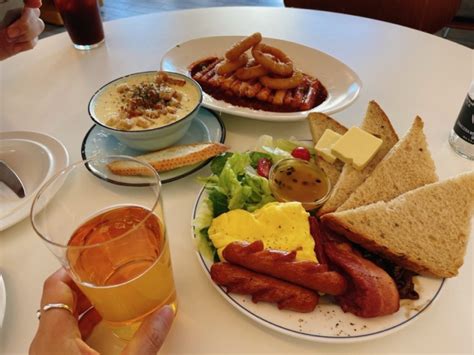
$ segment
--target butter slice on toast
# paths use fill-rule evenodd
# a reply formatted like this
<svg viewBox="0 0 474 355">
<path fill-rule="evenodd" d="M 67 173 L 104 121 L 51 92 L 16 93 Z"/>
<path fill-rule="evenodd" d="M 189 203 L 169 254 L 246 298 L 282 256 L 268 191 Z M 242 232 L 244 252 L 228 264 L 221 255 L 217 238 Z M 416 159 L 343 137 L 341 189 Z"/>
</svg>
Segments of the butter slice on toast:
<svg viewBox="0 0 474 355">
<path fill-rule="evenodd" d="M 154 167 L 159 172 L 167 171 L 181 167 L 195 164 L 220 154 L 228 150 L 229 147 L 220 143 L 200 143 L 174 146 L 135 157 L 137 159 L 148 163 Z M 118 175 L 143 175 L 147 172 L 140 165 L 130 161 L 115 161 L 107 165 L 112 172 Z"/>
<path fill-rule="evenodd" d="M 435 165 L 431 157 L 423 130 L 424 125 L 422 119 L 417 116 L 413 122 L 412 126 L 405 136 L 395 145 L 378 165 L 372 173 L 350 196 L 337 210 L 338 212 L 358 207 L 379 201 L 388 201 L 406 192 L 427 184 L 436 182 L 438 179 L 435 169 Z"/>
<path fill-rule="evenodd" d="M 345 164 L 342 170 L 341 174 L 334 187 L 329 198 L 318 212 L 318 217 L 326 213 L 333 212 L 346 201 L 349 197 L 365 180 L 373 171 L 379 163 L 398 141 L 398 137 L 390 122 L 389 118 L 375 101 L 370 101 L 367 110 L 364 120 L 360 128 L 373 135 L 382 139 L 383 143 L 377 153 L 364 169 L 360 171 L 356 169 L 349 164 Z"/>
<path fill-rule="evenodd" d="M 338 122 L 330 117 L 324 114 L 320 113 L 310 113 L 307 118 L 309 123 L 313 141 L 315 145 L 320 139 L 323 135 L 326 129 L 330 129 L 338 134 L 343 135 L 348 129 L 342 125 Z M 344 163 L 338 160 L 331 164 L 320 157 L 318 157 L 317 161 L 317 165 L 325 172 L 331 182 L 331 186 L 335 185 L 343 168 Z"/>
</svg>

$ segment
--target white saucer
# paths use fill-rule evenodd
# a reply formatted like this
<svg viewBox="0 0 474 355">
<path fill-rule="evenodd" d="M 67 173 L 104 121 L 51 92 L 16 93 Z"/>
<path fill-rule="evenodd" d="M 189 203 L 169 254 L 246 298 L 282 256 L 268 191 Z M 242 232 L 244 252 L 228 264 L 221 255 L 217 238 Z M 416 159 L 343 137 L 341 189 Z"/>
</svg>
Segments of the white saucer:
<svg viewBox="0 0 474 355">
<path fill-rule="evenodd" d="M 226 133 L 224 124 L 214 112 L 201 107 L 186 134 L 176 145 L 197 143 L 200 142 L 215 142 L 224 143 Z M 132 149 L 128 147 L 98 125 L 94 125 L 88 132 L 85 137 L 82 144 L 81 153 L 83 160 L 87 159 L 99 153 L 107 155 L 118 155 L 137 156 L 145 153 Z M 160 173 L 162 183 L 170 182 L 184 177 L 204 167 L 211 159 L 192 165 Z M 95 174 L 101 178 L 101 174 Z"/>
<path fill-rule="evenodd" d="M 6 292 L 3 278 L 1 274 L 0 275 L 0 329 L 2 328 L 3 320 L 5 315 L 6 305 Z"/>
<path fill-rule="evenodd" d="M 17 131 L 0 132 L 0 159 L 5 161 L 18 175 L 25 187 L 25 198 L 18 198 L 4 183 L 0 183 L 0 231 L 9 227 L 22 220 L 29 215 L 32 200 L 41 185 L 53 175 L 60 170 L 66 167 L 69 162 L 69 156 L 67 151 L 63 144 L 51 136 L 37 132 Z"/>
</svg>

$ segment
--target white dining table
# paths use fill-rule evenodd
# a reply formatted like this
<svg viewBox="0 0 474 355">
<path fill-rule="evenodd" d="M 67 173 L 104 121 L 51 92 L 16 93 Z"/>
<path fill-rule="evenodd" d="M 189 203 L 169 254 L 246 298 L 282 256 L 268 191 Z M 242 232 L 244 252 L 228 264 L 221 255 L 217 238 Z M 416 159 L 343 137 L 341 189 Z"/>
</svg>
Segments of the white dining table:
<svg viewBox="0 0 474 355">
<path fill-rule="evenodd" d="M 363 85 L 360 95 L 353 104 L 332 116 L 347 126 L 360 125 L 369 100 L 375 99 L 388 115 L 400 136 L 407 131 L 416 114 L 424 118 L 426 137 L 440 180 L 474 168 L 474 163 L 456 155 L 449 146 L 448 135 L 455 121 L 473 77 L 474 59 L 472 50 L 439 37 L 400 26 L 358 17 L 302 9 L 251 7 L 222 7 L 158 13 L 105 22 L 106 43 L 99 48 L 88 52 L 75 50 L 66 32 L 40 40 L 36 48 L 0 63 L 1 90 L 0 131 L 38 131 L 55 137 L 65 145 L 73 162 L 81 159 L 80 149 L 84 136 L 93 124 L 87 113 L 87 104 L 93 93 L 105 83 L 128 73 L 159 69 L 161 57 L 174 45 L 196 38 L 221 35 L 245 35 L 258 31 L 264 36 L 291 41 L 320 50 L 340 60 L 358 73 Z M 193 241 L 191 215 L 196 198 L 201 186 L 196 177 L 210 174 L 209 166 L 191 175 L 163 186 L 163 197 L 179 303 L 179 313 L 160 353 L 167 354 L 329 354 L 336 353 L 411 354 L 473 354 L 473 232 L 464 262 L 458 276 L 448 280 L 437 300 L 413 322 L 397 332 L 376 339 L 348 344 L 329 344 L 308 341 L 282 334 L 259 324 L 237 311 L 216 291 L 198 261 Z M 6 314 L 0 333 L 0 354 L 25 354 L 37 328 L 36 312 L 45 278 L 59 267 L 59 263 L 34 232 L 28 218 L 0 233 L 0 270 L 6 285 Z M 226 142 L 235 152 L 252 148 L 260 135 L 269 134 L 275 137 L 311 138 L 307 122 L 265 122 L 222 113 L 227 132 Z"/>
</svg>

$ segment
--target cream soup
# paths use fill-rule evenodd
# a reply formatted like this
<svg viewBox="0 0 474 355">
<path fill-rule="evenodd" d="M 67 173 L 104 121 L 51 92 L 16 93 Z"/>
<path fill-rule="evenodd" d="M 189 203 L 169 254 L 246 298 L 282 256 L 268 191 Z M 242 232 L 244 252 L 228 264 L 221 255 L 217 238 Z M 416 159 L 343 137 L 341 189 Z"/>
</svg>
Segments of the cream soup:
<svg viewBox="0 0 474 355">
<path fill-rule="evenodd" d="M 97 97 L 94 107 L 95 116 L 103 124 L 112 128 L 128 131 L 150 129 L 165 126 L 184 118 L 197 106 L 200 97 L 199 90 L 193 85 L 183 79 L 169 75 L 163 72 L 158 72 L 131 76 L 110 85 Z"/>
</svg>

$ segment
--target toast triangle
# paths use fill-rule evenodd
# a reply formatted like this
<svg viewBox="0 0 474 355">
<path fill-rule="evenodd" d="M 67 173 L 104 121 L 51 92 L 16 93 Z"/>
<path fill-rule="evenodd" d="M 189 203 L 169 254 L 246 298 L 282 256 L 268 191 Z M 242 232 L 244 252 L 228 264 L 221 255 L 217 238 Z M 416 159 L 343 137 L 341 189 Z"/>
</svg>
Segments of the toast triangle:
<svg viewBox="0 0 474 355">
<path fill-rule="evenodd" d="M 324 133 L 326 129 L 330 129 L 337 133 L 343 135 L 347 130 L 347 128 L 332 118 L 322 113 L 310 113 L 307 118 L 309 123 L 313 141 L 315 145 Z M 318 157 L 316 164 L 325 172 L 331 182 L 331 186 L 334 186 L 339 178 L 344 165 L 343 161 L 337 160 L 333 164 L 329 163 L 322 159 L 323 158 Z"/>
<path fill-rule="evenodd" d="M 388 202 L 383 201 L 349 210 L 327 214 L 322 217 L 322 223 L 368 250 L 383 256 L 401 266 L 424 275 L 440 277 L 451 277 L 457 275 L 458 269 L 462 266 L 470 231 L 470 225 L 474 210 L 474 170 L 450 179 L 426 185 L 407 192 Z"/>
<path fill-rule="evenodd" d="M 354 168 L 349 164 L 345 164 L 342 170 L 340 177 L 335 185 L 329 198 L 318 212 L 319 216 L 334 211 L 346 201 L 349 197 L 364 181 L 372 172 L 378 164 L 398 141 L 398 137 L 388 117 L 375 101 L 370 101 L 367 110 L 364 120 L 361 126 L 362 129 L 382 139 L 383 141 L 382 146 L 374 157 L 364 169 L 360 171 Z"/>
<path fill-rule="evenodd" d="M 406 192 L 426 184 L 432 183 L 438 180 L 435 170 L 435 165 L 431 157 L 423 130 L 424 125 L 421 118 L 417 116 L 407 134 L 395 145 L 367 178 L 349 197 L 336 211 L 338 212 L 358 207 L 379 201 L 388 201 Z"/>
</svg>

